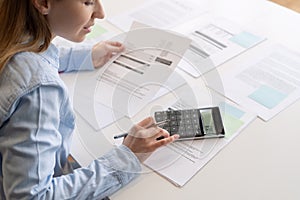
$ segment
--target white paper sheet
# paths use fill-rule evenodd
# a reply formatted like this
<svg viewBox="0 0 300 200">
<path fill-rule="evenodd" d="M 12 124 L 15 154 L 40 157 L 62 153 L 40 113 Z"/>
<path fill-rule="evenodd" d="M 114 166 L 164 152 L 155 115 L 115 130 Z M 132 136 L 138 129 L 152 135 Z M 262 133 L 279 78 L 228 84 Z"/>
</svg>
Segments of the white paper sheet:
<svg viewBox="0 0 300 200">
<path fill-rule="evenodd" d="M 194 77 L 198 77 L 241 53 L 265 40 L 265 38 L 254 33 L 226 19 L 218 17 L 214 17 L 209 13 L 205 13 L 198 18 L 187 22 L 174 28 L 173 30 L 186 35 L 192 39 L 192 43 L 184 56 L 184 59 L 179 63 L 179 67 L 186 72 Z"/>
<path fill-rule="evenodd" d="M 230 69 L 222 76 L 221 76 L 224 89 L 221 90 L 212 84 L 208 86 L 213 88 L 244 107 L 257 112 L 258 116 L 267 121 L 294 102 L 300 97 L 300 54 L 281 45 L 269 45 L 269 46 L 259 51 L 256 55 L 258 55 L 255 59 Z"/>
<path fill-rule="evenodd" d="M 84 119 L 97 131 L 107 126 L 125 116 L 121 113 L 96 101 L 94 101 L 90 98 L 83 96 L 79 97 L 81 98 L 75 98 L 74 101 L 73 105 L 75 109 L 81 116 Z"/>
<path fill-rule="evenodd" d="M 138 112 L 148 103 L 149 103 L 161 88 L 166 86 L 175 89 L 185 82 L 176 81 L 172 81 L 172 75 L 176 67 L 185 51 L 190 43 L 190 39 L 158 29 L 148 28 L 131 31 L 126 36 L 125 45 L 127 49 L 125 53 L 123 53 L 104 66 L 102 71 L 97 78 L 97 84 L 94 98 L 99 102 L 130 117 L 134 116 Z M 168 85 L 168 83 L 175 83 L 175 85 Z"/>
<path fill-rule="evenodd" d="M 202 0 L 193 0 L 166 0 L 162 1 L 156 0 L 148 1 L 141 6 L 137 8 L 120 14 L 114 17 L 108 19 L 108 21 L 115 25 L 124 31 L 129 31 L 133 21 L 137 21 L 145 24 L 149 26 L 163 29 L 167 29 L 179 24 L 187 20 L 195 17 L 201 14 L 204 10 L 205 6 Z"/>
</svg>

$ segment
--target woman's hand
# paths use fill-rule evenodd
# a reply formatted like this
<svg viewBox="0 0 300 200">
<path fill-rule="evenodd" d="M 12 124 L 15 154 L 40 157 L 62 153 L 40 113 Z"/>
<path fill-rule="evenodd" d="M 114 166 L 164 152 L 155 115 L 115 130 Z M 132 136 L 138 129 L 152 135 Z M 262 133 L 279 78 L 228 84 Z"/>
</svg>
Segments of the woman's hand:
<svg viewBox="0 0 300 200">
<path fill-rule="evenodd" d="M 155 123 L 155 121 L 152 117 L 148 117 L 142 121 L 132 127 L 128 134 L 123 141 L 123 144 L 132 150 L 140 161 L 141 162 L 142 162 L 148 158 L 153 151 L 160 147 L 168 144 L 174 141 L 179 138 L 179 135 L 176 135 L 170 136 L 168 132 L 165 130 L 158 127 L 149 127 L 154 123 Z M 163 139 L 157 140 L 157 138 L 162 138 L 163 136 Z"/>
<path fill-rule="evenodd" d="M 103 66 L 114 54 L 122 52 L 125 48 L 123 44 L 119 42 L 109 41 L 105 41 L 98 43 L 92 47 L 92 59 L 94 67 L 97 68 Z"/>
</svg>

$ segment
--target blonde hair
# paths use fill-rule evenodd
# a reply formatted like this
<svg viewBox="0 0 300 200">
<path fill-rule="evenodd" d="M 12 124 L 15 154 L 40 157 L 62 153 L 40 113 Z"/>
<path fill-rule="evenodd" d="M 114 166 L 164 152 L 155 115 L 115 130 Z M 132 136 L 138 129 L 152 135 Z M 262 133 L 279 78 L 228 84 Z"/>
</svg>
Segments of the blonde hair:
<svg viewBox="0 0 300 200">
<path fill-rule="evenodd" d="M 9 60 L 17 53 L 26 51 L 37 52 L 41 52 L 47 49 L 51 41 L 52 36 L 50 28 L 46 17 L 41 14 L 34 6 L 31 0 L 0 0 L 0 42 L 0 72 L 2 71 Z"/>
</svg>

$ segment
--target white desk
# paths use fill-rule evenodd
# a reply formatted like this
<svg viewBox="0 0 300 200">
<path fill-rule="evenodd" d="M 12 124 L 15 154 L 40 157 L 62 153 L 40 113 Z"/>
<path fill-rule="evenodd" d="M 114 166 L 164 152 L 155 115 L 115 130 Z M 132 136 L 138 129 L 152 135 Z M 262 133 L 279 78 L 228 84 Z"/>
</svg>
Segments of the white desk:
<svg viewBox="0 0 300 200">
<path fill-rule="evenodd" d="M 141 175 L 127 186 L 110 197 L 114 200 L 135 199 L 151 200 L 156 199 L 203 199 L 216 200 L 227 199 L 234 200 L 247 199 L 251 200 L 263 199 L 281 200 L 283 199 L 296 200 L 300 199 L 300 158 L 299 154 L 300 150 L 300 130 L 299 121 L 300 101 L 298 101 L 271 120 L 267 123 L 257 119 L 249 126 L 235 139 L 201 170 L 182 188 L 177 188 L 166 180 L 153 172 Z M 267 1 L 261 0 L 210 0 L 208 9 L 212 12 L 252 28 L 268 38 L 268 42 L 254 48 L 226 63 L 219 67 L 220 74 L 231 66 L 237 65 L 255 54 L 256 49 L 261 47 L 271 42 L 277 41 L 289 47 L 300 50 L 300 15 L 294 12 Z M 105 8 L 107 16 L 114 15 L 120 12 L 137 5 L 143 2 L 143 0 L 103 0 L 103 4 Z M 99 146 L 99 153 L 101 146 L 98 142 L 103 136 L 94 136 L 94 146 L 90 147 L 94 153 Z M 86 127 L 88 132 L 93 131 L 83 124 L 81 127 Z M 82 147 L 75 148 L 80 152 Z M 78 123 L 85 123 L 82 119 Z M 75 145 L 80 143 L 75 141 Z"/>
</svg>

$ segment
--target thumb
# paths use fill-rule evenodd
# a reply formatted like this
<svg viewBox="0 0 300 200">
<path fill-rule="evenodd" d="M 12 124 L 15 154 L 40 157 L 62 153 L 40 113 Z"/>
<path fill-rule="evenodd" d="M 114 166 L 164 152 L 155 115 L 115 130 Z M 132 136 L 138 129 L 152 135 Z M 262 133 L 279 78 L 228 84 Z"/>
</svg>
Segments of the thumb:
<svg viewBox="0 0 300 200">
<path fill-rule="evenodd" d="M 123 51 L 125 50 L 125 46 L 122 44 L 118 42 L 107 42 L 107 47 L 110 52 L 114 52 L 118 53 Z"/>
<path fill-rule="evenodd" d="M 153 124 L 154 122 L 155 124 L 155 121 L 153 117 L 148 117 L 146 118 L 137 124 L 140 126 L 146 128 Z"/>
</svg>

